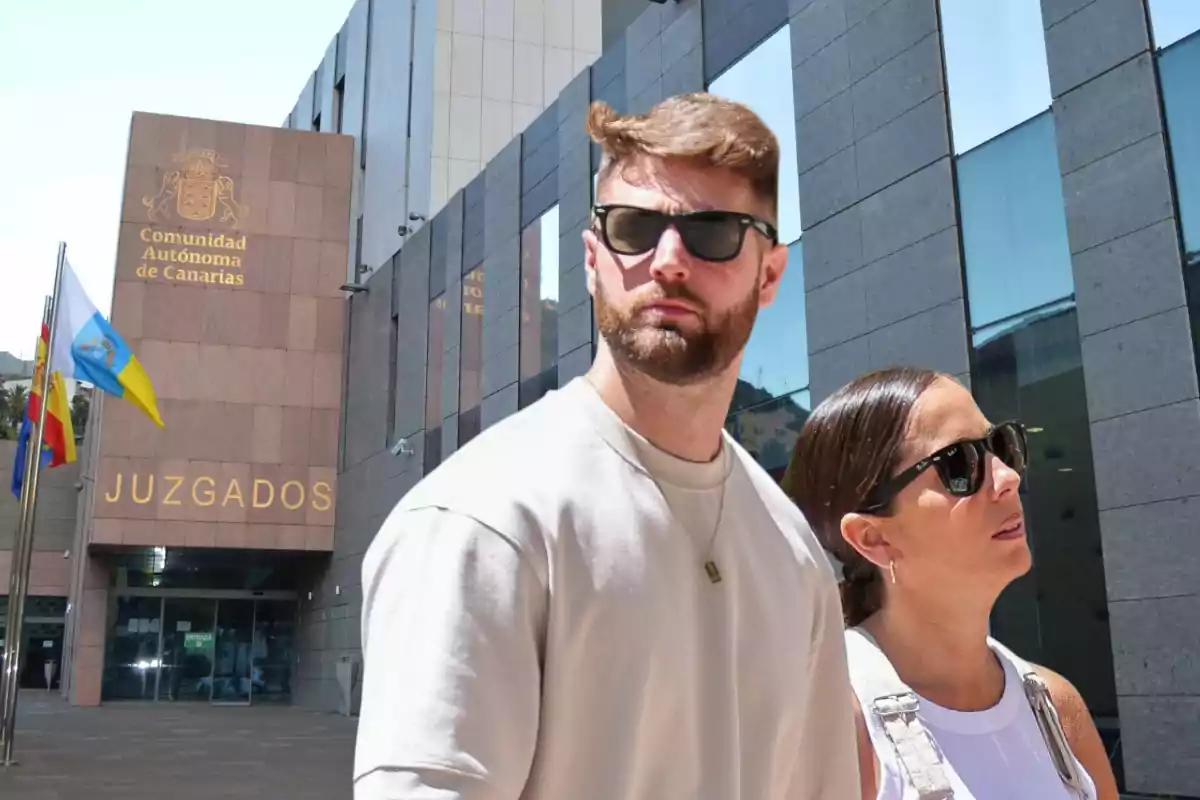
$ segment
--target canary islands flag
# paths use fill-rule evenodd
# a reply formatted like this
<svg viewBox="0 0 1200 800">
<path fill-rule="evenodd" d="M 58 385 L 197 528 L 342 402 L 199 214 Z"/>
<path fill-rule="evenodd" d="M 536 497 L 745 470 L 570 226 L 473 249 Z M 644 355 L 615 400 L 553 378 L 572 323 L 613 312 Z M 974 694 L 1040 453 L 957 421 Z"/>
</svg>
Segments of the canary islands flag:
<svg viewBox="0 0 1200 800">
<path fill-rule="evenodd" d="M 104 392 L 127 399 L 141 410 L 161 428 L 164 424 L 158 409 L 156 395 L 146 372 L 121 337 L 104 318 L 89 299 L 69 263 L 64 262 L 56 311 L 53 366 L 61 371 L 63 376 L 91 383 Z"/>
<path fill-rule="evenodd" d="M 49 401 L 47 405 L 41 455 L 41 468 L 50 468 L 74 462 L 76 458 L 75 440 L 66 385 L 61 373 L 56 370 L 50 375 Z M 39 419 L 42 401 L 41 389 L 47 363 L 49 336 L 49 327 L 43 323 L 35 357 L 35 364 L 27 410 L 21 425 L 13 470 L 11 488 L 14 495 L 19 498 L 23 483 L 25 462 L 34 423 Z"/>
</svg>

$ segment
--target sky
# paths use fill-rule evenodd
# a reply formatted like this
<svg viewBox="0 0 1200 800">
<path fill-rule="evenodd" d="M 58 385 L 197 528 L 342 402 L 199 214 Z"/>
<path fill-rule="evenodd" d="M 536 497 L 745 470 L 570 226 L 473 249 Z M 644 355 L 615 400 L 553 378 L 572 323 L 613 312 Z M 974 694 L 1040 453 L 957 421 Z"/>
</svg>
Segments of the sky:
<svg viewBox="0 0 1200 800">
<path fill-rule="evenodd" d="M 129 126 L 133 110 L 280 126 L 348 14 L 354 0 L 140 0 L 39 0 L 0 4 L 0 103 L 3 188 L 0 192 L 0 350 L 31 359 L 45 297 L 52 291 L 58 241 L 66 241 L 68 260 L 101 313 L 109 313 Z"/>
</svg>

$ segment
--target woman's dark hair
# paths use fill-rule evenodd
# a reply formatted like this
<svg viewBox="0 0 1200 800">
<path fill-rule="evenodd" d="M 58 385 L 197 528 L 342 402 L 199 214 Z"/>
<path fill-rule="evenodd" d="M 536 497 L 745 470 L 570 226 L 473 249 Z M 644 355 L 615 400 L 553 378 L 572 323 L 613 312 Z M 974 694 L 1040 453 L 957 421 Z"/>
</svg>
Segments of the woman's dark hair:
<svg viewBox="0 0 1200 800">
<path fill-rule="evenodd" d="M 897 470 L 911 412 L 917 400 L 942 374 L 934 371 L 910 367 L 892 367 L 863 374 L 831 395 L 815 408 L 802 429 L 781 485 L 797 504 L 822 543 L 843 564 L 842 601 L 846 625 L 855 626 L 882 607 L 882 576 L 880 570 L 851 547 L 841 536 L 841 522 L 844 516 L 860 509 L 876 485 Z"/>
</svg>

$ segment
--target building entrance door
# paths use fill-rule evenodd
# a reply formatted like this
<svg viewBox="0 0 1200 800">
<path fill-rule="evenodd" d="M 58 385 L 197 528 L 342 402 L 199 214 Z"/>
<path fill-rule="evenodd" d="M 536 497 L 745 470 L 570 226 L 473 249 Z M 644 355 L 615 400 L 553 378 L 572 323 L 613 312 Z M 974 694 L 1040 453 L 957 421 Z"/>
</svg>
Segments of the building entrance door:
<svg viewBox="0 0 1200 800">
<path fill-rule="evenodd" d="M 164 598 L 162 648 L 158 681 L 157 699 L 173 701 L 210 701 L 212 697 L 212 678 L 214 663 L 214 635 L 217 600 L 206 598 L 173 598 Z"/>
<path fill-rule="evenodd" d="M 214 597 L 168 590 L 140 596 L 117 596 L 116 612 L 110 620 L 102 696 L 103 701 L 131 699 L 245 705 L 255 700 L 290 700 L 291 655 L 296 601 L 292 598 L 224 596 Z"/>
<path fill-rule="evenodd" d="M 213 692 L 213 702 L 227 704 L 249 704 L 253 692 L 252 679 L 255 600 L 220 600 L 218 604 L 216 619 L 216 659 L 212 678 Z"/>
</svg>

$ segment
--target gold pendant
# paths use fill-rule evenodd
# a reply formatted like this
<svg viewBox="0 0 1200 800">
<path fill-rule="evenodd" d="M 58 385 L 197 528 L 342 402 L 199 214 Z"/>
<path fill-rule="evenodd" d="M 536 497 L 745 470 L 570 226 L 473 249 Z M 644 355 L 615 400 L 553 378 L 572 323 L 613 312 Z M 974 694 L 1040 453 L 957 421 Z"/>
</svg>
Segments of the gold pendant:
<svg viewBox="0 0 1200 800">
<path fill-rule="evenodd" d="M 712 560 L 707 560 L 704 565 L 705 572 L 712 583 L 715 584 L 722 582 L 722 577 L 716 563 Z"/>
</svg>

